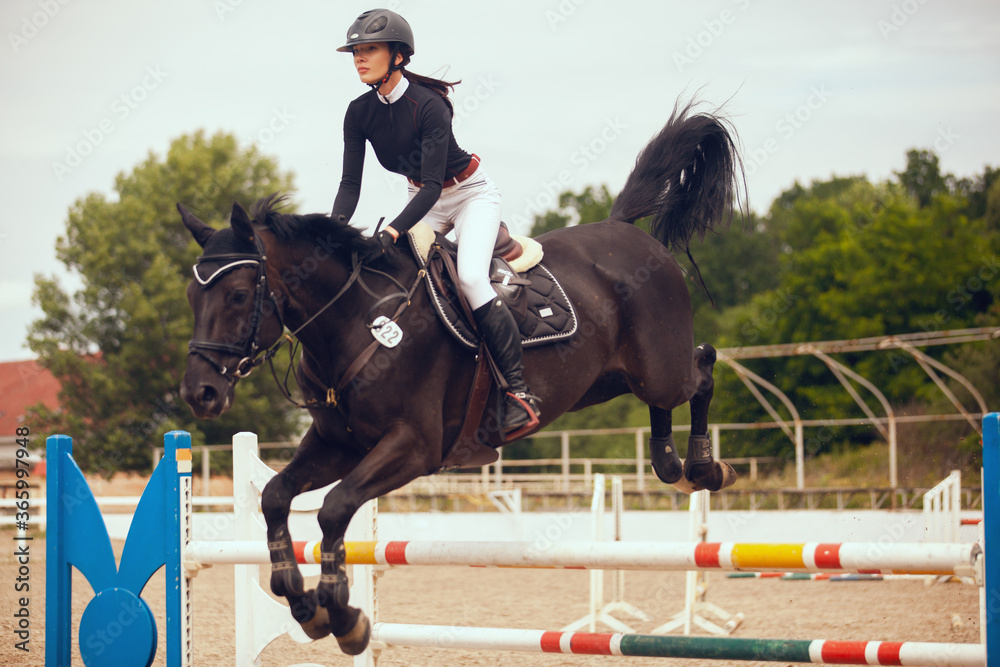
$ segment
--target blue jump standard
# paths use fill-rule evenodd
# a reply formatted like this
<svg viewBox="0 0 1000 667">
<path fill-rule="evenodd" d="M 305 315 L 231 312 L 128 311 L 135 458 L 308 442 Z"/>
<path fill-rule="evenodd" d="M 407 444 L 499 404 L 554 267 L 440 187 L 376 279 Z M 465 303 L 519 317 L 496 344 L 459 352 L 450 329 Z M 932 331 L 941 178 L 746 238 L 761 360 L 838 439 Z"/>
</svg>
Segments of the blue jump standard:
<svg viewBox="0 0 1000 667">
<path fill-rule="evenodd" d="M 116 565 L 110 540 L 101 512 L 83 475 L 72 456 L 72 439 L 61 434 L 47 438 L 48 483 L 47 488 L 47 530 L 45 667 L 70 667 L 72 654 L 71 599 L 73 566 L 86 577 L 96 594 L 84 612 L 79 629 L 79 648 L 87 667 L 148 667 L 154 661 L 158 635 L 152 611 L 140 595 L 152 575 L 164 566 L 166 579 L 166 647 L 168 667 L 180 664 L 181 642 L 181 559 L 179 498 L 180 484 L 177 449 L 187 450 L 183 456 L 190 476 L 190 434 L 176 431 L 166 434 L 164 458 L 153 473 L 135 511 L 123 551 L 120 566 Z"/>
<path fill-rule="evenodd" d="M 988 664 L 991 654 L 1000 661 L 1000 413 L 993 412 L 983 417 L 983 466 L 982 493 L 984 513 L 984 554 L 986 617 L 986 651 Z"/>
</svg>

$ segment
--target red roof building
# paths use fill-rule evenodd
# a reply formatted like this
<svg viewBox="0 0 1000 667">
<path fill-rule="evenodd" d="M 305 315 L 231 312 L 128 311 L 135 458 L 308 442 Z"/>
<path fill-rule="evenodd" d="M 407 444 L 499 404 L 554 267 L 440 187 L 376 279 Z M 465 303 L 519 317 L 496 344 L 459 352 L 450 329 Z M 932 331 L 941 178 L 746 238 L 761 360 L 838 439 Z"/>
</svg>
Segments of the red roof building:
<svg viewBox="0 0 1000 667">
<path fill-rule="evenodd" d="M 26 408 L 40 402 L 53 409 L 58 408 L 58 393 L 61 386 L 54 376 L 35 361 L 0 362 L 0 438 L 15 437 L 17 427 L 22 425 Z"/>
</svg>

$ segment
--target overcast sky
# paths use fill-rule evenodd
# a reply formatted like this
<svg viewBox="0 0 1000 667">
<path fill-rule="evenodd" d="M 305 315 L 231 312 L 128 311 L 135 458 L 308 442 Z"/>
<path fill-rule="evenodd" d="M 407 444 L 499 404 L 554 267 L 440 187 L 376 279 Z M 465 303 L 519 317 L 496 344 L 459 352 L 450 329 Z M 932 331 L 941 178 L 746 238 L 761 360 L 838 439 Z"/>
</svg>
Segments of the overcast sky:
<svg viewBox="0 0 1000 667">
<path fill-rule="evenodd" d="M 504 217 L 517 232 L 526 233 L 533 214 L 551 207 L 558 191 L 605 183 L 617 194 L 641 146 L 664 124 L 678 95 L 696 93 L 712 106 L 723 103 L 742 139 L 752 209 L 762 211 L 789 185 L 837 175 L 865 174 L 876 181 L 904 168 L 907 149 L 935 149 L 945 171 L 969 177 L 1000 163 L 1000 3 L 990 0 L 945 3 L 941 0 L 844 0 L 837 2 L 718 0 L 708 2 L 568 0 L 438 2 L 393 0 L 381 4 L 406 16 L 416 35 L 415 72 L 464 81 L 455 91 L 457 142 L 478 154 L 504 195 Z M 30 305 L 34 274 L 57 275 L 71 288 L 79 283 L 56 260 L 54 248 L 73 202 L 91 192 L 112 194 L 115 175 L 132 170 L 151 151 L 162 157 L 172 139 L 199 129 L 232 131 L 244 144 L 255 143 L 295 175 L 300 212 L 330 211 L 340 177 L 343 114 L 349 102 L 368 89 L 358 81 L 349 56 L 335 52 L 354 18 L 372 5 L 352 1 L 184 0 L 159 1 L 5 0 L 0 3 L 2 110 L 0 164 L 4 211 L 0 219 L 0 361 L 31 357 L 23 343 L 27 325 L 41 313 Z M 355 224 L 370 226 L 381 216 L 394 217 L 405 202 L 402 177 L 387 174 L 370 158 Z"/>
</svg>

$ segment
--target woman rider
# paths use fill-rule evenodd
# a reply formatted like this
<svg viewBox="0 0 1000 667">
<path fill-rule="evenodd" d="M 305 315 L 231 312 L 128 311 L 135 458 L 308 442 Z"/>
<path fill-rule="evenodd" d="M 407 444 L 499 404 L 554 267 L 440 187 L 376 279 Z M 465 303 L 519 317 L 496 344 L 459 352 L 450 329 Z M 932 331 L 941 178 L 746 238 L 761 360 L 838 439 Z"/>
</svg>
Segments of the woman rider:
<svg viewBox="0 0 1000 667">
<path fill-rule="evenodd" d="M 344 123 L 344 150 L 343 175 L 333 209 L 334 219 L 350 220 L 359 200 L 366 141 L 370 142 L 382 167 L 408 178 L 408 203 L 394 220 L 377 235 L 376 256 L 383 254 L 411 227 L 421 219 L 443 234 L 454 228 L 458 243 L 457 267 L 461 289 L 472 308 L 478 331 L 509 386 L 501 420 L 501 430 L 506 434 L 537 420 L 539 400 L 529 392 L 523 378 L 521 336 L 512 314 L 490 285 L 489 267 L 501 220 L 501 199 L 497 187 L 479 164 L 479 157 L 458 147 L 451 127 L 453 108 L 446 95 L 456 84 L 418 75 L 404 69 L 414 52 L 413 32 L 404 18 L 391 11 L 378 8 L 361 14 L 347 31 L 347 43 L 336 50 L 353 54 L 360 80 L 373 88 L 349 104 Z"/>
</svg>

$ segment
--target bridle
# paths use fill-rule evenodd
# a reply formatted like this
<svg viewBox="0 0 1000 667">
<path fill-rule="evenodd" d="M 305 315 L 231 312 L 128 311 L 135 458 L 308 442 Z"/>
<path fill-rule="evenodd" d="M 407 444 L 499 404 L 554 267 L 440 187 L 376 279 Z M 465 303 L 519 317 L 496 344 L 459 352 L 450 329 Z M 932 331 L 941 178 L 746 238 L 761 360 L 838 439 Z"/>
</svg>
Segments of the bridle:
<svg viewBox="0 0 1000 667">
<path fill-rule="evenodd" d="M 244 340 L 237 344 L 194 338 L 189 341 L 189 355 L 197 355 L 215 368 L 218 373 L 234 384 L 238 380 L 249 376 L 256 367 L 271 358 L 276 353 L 283 341 L 272 347 L 261 356 L 261 338 L 264 315 L 264 302 L 269 300 L 280 322 L 281 316 L 275 298 L 268 285 L 266 273 L 266 257 L 258 239 L 253 237 L 257 253 L 222 253 L 199 256 L 193 268 L 194 277 L 202 289 L 207 289 L 222 276 L 234 269 L 256 267 L 257 272 L 253 302 L 247 334 Z M 220 363 L 207 353 L 218 353 L 241 357 L 234 369 Z M 205 278 L 199 271 L 200 264 L 224 262 L 222 266 Z"/>
<path fill-rule="evenodd" d="M 337 386 L 327 388 L 325 401 L 312 400 L 302 403 L 296 402 L 287 386 L 288 376 L 294 369 L 294 355 L 299 343 L 294 337 L 335 303 L 357 282 L 372 296 L 376 296 L 360 278 L 363 269 L 383 276 L 395 284 L 401 290 L 379 298 L 370 309 L 370 313 L 391 300 L 402 300 L 391 319 L 396 320 L 410 303 L 410 299 L 426 273 L 422 268 L 408 290 L 390 275 L 366 266 L 356 252 L 352 252 L 350 275 L 337 293 L 323 306 L 293 331 L 288 333 L 265 351 L 261 346 L 261 340 L 265 301 L 270 301 L 283 331 L 284 325 L 277 299 L 268 284 L 266 268 L 267 258 L 256 234 L 253 238 L 257 253 L 221 253 L 199 256 L 193 268 L 195 279 L 203 289 L 207 289 L 222 276 L 234 269 L 257 267 L 253 305 L 246 337 L 239 345 L 201 339 L 190 339 L 189 354 L 199 356 L 230 382 L 234 384 L 240 379 L 249 376 L 256 367 L 268 361 L 275 379 L 286 398 L 298 407 L 305 408 L 327 405 L 337 406 L 345 387 L 368 361 L 378 345 L 373 342 L 355 360 Z M 290 352 L 291 361 L 283 383 L 278 377 L 274 367 L 273 358 L 285 343 L 295 343 Z M 241 358 L 235 368 L 230 368 L 213 359 L 208 353 L 221 353 Z M 199 265 L 210 262 L 225 262 L 205 278 L 199 271 Z"/>
</svg>

